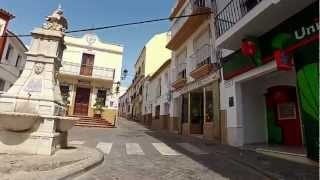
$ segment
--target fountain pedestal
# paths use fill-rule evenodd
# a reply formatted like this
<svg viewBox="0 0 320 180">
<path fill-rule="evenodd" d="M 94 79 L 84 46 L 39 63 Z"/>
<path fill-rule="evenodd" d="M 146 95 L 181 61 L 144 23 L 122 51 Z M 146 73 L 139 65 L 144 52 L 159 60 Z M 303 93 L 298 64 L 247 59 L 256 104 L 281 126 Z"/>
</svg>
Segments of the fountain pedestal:
<svg viewBox="0 0 320 180">
<path fill-rule="evenodd" d="M 57 77 L 61 63 L 62 53 L 65 48 L 64 41 L 64 30 L 67 29 L 67 22 L 63 15 L 61 8 L 57 8 L 52 15 L 47 17 L 47 21 L 42 28 L 36 28 L 31 32 L 32 40 L 30 48 L 27 53 L 27 57 L 25 67 L 20 77 L 8 91 L 0 96 L 0 153 L 9 152 L 18 152 L 35 154 L 52 155 L 58 147 L 67 147 L 67 131 L 74 125 L 75 118 L 65 117 L 65 109 L 62 100 L 58 81 Z"/>
</svg>

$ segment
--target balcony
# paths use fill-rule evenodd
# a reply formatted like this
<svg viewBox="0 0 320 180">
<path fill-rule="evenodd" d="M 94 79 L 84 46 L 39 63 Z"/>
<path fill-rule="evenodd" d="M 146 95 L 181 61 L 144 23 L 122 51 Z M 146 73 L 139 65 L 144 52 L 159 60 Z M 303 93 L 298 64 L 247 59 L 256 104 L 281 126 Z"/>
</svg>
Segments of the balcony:
<svg viewBox="0 0 320 180">
<path fill-rule="evenodd" d="M 186 65 L 187 64 L 183 63 L 175 66 L 178 68 L 174 69 L 173 74 L 174 75 L 173 79 L 175 80 L 172 84 L 171 86 L 176 89 L 176 90 L 181 88 L 185 85 L 187 81 L 186 72 Z"/>
<path fill-rule="evenodd" d="M 114 79 L 115 73 L 115 69 L 102 67 L 94 66 L 82 65 L 78 63 L 66 62 L 65 60 L 63 63 L 62 61 L 62 66 L 60 69 L 60 74 L 62 74 L 72 76 L 78 76 L 83 78 L 92 79 L 110 80 L 113 81 Z"/>
<path fill-rule="evenodd" d="M 191 71 L 190 74 L 191 77 L 195 79 L 199 79 L 204 77 L 208 75 L 212 72 L 218 68 L 215 66 L 211 57 L 211 46 L 207 44 L 205 45 L 204 45 L 197 50 L 196 50 L 194 54 L 190 56 L 190 60 L 191 59 L 189 63 Z"/>
<path fill-rule="evenodd" d="M 311 4 L 315 0 L 230 0 L 227 4 L 223 9 L 219 11 L 215 18 L 216 36 L 217 37 L 216 42 L 217 47 L 225 49 L 238 50 L 240 46 L 242 39 L 248 36 L 258 37 L 273 29 L 279 24 Z"/>
<path fill-rule="evenodd" d="M 196 31 L 205 20 L 207 20 L 210 15 L 211 10 L 210 5 L 210 1 L 208 0 L 190 0 L 183 11 L 179 16 L 185 16 L 195 14 L 200 14 L 202 15 L 190 16 L 192 17 L 178 18 L 176 19 L 170 30 L 171 32 L 171 39 L 167 45 L 166 47 L 169 49 L 174 50 L 178 49 L 185 41 L 190 35 Z"/>
</svg>

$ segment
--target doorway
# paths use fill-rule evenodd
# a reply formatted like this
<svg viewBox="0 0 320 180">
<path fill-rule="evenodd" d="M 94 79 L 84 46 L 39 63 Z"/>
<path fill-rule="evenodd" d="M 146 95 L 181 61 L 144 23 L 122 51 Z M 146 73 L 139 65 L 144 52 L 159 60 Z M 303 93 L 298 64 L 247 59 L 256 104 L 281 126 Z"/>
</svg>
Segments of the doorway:
<svg viewBox="0 0 320 180">
<path fill-rule="evenodd" d="M 75 115 L 88 116 L 88 112 L 90 97 L 90 91 L 92 91 L 88 88 L 84 88 L 78 87 L 76 91 L 75 104 L 74 113 Z"/>
<path fill-rule="evenodd" d="M 201 88 L 194 91 L 190 92 L 190 134 L 203 134 L 204 118 L 204 102 L 203 89 Z"/>
<path fill-rule="evenodd" d="M 286 86 L 275 86 L 268 89 L 266 96 L 267 117 L 268 131 L 268 139 L 269 143 L 276 144 L 281 144 L 295 146 L 302 146 L 301 128 L 299 114 L 297 99 L 296 91 L 296 87 Z"/>
</svg>

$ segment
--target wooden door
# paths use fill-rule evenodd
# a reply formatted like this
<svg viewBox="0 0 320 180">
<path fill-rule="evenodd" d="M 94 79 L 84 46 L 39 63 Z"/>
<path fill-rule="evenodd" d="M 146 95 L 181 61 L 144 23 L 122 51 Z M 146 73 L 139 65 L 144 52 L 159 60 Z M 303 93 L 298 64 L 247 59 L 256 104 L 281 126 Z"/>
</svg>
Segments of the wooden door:
<svg viewBox="0 0 320 180">
<path fill-rule="evenodd" d="M 87 116 L 88 114 L 89 103 L 90 97 L 90 89 L 86 88 L 82 88 L 78 87 L 76 92 L 75 103 L 74 114 L 77 115 Z"/>
<path fill-rule="evenodd" d="M 81 66 L 80 75 L 91 76 L 92 74 L 94 62 L 94 55 L 88 54 L 83 54 L 82 59 Z"/>
</svg>

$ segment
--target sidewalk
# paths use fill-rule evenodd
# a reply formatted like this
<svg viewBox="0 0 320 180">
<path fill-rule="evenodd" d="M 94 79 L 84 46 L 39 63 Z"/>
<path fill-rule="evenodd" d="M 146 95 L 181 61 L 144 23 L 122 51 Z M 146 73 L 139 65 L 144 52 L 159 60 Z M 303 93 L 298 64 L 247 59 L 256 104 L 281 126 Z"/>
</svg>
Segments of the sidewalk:
<svg viewBox="0 0 320 180">
<path fill-rule="evenodd" d="M 5 180 L 30 180 L 49 179 L 56 180 L 61 179 L 72 178 L 80 174 L 85 172 L 103 162 L 104 158 L 103 154 L 99 151 L 95 149 L 91 148 L 77 146 L 79 147 L 75 147 L 66 149 L 61 149 L 51 156 L 36 155 L 18 154 L 0 154 L 0 179 Z"/>
<path fill-rule="evenodd" d="M 166 131 L 155 131 L 155 133 L 162 137 L 168 137 L 177 139 L 179 141 L 189 142 L 198 146 L 202 146 L 210 150 L 210 152 L 218 155 L 222 158 L 226 158 L 232 161 L 241 165 L 249 168 L 272 179 L 277 179 L 286 180 L 284 179 L 293 180 L 317 180 L 319 177 L 319 167 L 308 165 L 290 161 L 284 159 L 268 156 L 251 150 L 234 147 L 228 145 L 218 144 L 205 140 L 190 136 L 183 136 L 178 134 L 170 133 Z"/>
</svg>

